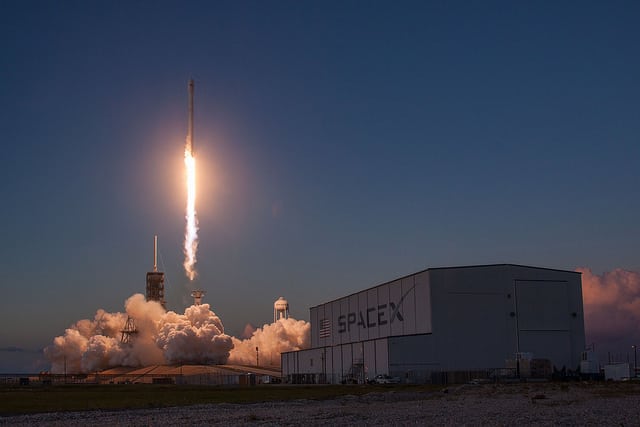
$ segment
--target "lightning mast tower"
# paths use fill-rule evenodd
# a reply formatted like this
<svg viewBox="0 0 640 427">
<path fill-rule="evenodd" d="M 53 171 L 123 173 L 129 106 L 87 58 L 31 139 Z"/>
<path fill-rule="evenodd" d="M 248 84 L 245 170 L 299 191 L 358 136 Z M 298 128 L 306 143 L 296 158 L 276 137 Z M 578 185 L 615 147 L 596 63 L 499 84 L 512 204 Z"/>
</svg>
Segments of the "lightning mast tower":
<svg viewBox="0 0 640 427">
<path fill-rule="evenodd" d="M 156 301 L 160 303 L 166 311 L 166 302 L 164 296 L 164 288 L 165 276 L 164 272 L 159 272 L 157 268 L 157 234 L 154 238 L 153 271 L 146 274 L 146 297 L 147 301 Z"/>
</svg>

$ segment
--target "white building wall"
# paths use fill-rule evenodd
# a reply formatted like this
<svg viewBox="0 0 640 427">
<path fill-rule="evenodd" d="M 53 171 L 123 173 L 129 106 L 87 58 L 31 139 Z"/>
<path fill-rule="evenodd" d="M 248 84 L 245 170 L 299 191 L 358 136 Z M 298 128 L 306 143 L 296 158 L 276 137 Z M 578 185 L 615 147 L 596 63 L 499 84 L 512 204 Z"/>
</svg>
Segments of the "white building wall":
<svg viewBox="0 0 640 427">
<path fill-rule="evenodd" d="M 376 352 L 375 341 L 371 340 L 363 343 L 364 344 L 363 348 L 364 352 L 364 359 L 365 377 L 372 378 L 377 374 L 376 359 L 377 361 Z"/>
<path fill-rule="evenodd" d="M 353 356 L 352 347 L 350 343 L 339 346 L 342 354 L 342 368 L 341 372 L 335 372 L 342 376 L 346 375 L 353 364 Z"/>
<path fill-rule="evenodd" d="M 436 349 L 434 343 L 434 337 L 431 333 L 426 335 L 417 335 L 389 338 L 388 347 L 389 356 L 388 361 L 388 374 L 399 377 L 405 382 L 423 383 L 431 381 L 431 372 L 442 372 L 442 368 L 436 356 Z"/>
<path fill-rule="evenodd" d="M 374 288 L 366 291 L 367 299 L 366 297 L 367 305 L 366 303 L 367 308 L 370 307 L 377 307 L 380 300 L 378 296 L 379 288 Z M 379 324 L 377 328 L 368 328 L 368 339 L 375 339 L 379 338 L 382 333 L 382 336 L 388 335 L 388 331 L 385 331 Z"/>
<path fill-rule="evenodd" d="M 332 369 L 328 372 L 335 376 L 339 376 L 342 377 L 343 367 L 342 357 L 342 353 L 341 349 L 338 345 L 337 347 L 331 347 L 333 364 Z"/>
<path fill-rule="evenodd" d="M 375 341 L 375 349 L 376 353 L 375 360 L 375 368 L 376 366 L 375 375 L 369 375 L 373 377 L 379 374 L 389 374 L 389 346 L 388 339 L 380 339 Z"/>
<path fill-rule="evenodd" d="M 310 309 L 310 318 L 312 322 L 311 342 L 313 347 L 331 346 L 393 336 L 431 333 L 431 300 L 428 274 L 424 272 L 375 287 Z"/>
<path fill-rule="evenodd" d="M 355 377 L 361 383 L 380 374 L 389 374 L 388 342 L 386 338 L 382 339 L 343 344 L 331 347 L 326 347 L 283 353 L 282 358 L 282 376 L 292 382 L 323 383 L 332 383 L 337 384 L 348 378 Z"/>
</svg>

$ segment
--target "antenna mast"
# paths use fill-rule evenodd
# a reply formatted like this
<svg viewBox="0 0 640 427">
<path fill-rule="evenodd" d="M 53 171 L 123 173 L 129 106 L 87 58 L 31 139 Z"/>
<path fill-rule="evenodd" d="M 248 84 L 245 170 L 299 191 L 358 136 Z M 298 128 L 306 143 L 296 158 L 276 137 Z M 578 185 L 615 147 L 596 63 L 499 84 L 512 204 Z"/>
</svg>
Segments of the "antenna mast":
<svg viewBox="0 0 640 427">
<path fill-rule="evenodd" d="M 154 235 L 154 243 L 153 262 L 153 271 L 155 272 L 159 271 L 157 269 L 157 235 Z"/>
</svg>

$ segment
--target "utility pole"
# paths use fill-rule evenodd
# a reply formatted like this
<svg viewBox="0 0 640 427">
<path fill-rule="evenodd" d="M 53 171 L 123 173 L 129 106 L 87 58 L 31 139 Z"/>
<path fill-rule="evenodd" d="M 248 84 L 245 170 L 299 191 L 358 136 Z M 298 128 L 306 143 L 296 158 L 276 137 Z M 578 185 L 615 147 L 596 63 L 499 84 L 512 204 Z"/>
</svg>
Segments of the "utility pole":
<svg viewBox="0 0 640 427">
<path fill-rule="evenodd" d="M 259 349 L 256 345 L 256 367 L 260 366 L 259 365 Z"/>
</svg>

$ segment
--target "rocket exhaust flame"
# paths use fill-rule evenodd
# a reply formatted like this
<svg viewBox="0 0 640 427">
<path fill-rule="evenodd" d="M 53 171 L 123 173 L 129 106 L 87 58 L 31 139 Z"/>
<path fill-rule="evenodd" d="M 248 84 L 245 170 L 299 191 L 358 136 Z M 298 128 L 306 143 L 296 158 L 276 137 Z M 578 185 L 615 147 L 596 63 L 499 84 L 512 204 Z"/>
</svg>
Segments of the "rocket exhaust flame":
<svg viewBox="0 0 640 427">
<path fill-rule="evenodd" d="M 184 264 L 185 273 L 189 280 L 193 281 L 196 275 L 195 264 L 197 260 L 196 255 L 198 244 L 198 239 L 197 235 L 198 227 L 195 208 L 196 191 L 195 182 L 195 158 L 189 149 L 185 149 L 185 163 L 187 190 L 186 221 L 184 248 L 185 259 Z"/>
<path fill-rule="evenodd" d="M 184 247 L 184 251 L 185 259 L 183 263 L 186 275 L 191 282 L 195 279 L 196 275 L 195 265 L 197 261 L 198 235 L 197 237 L 198 225 L 195 208 L 196 194 L 196 177 L 195 160 L 193 148 L 193 95 L 194 83 L 191 79 L 188 86 L 189 92 L 189 121 L 188 132 L 186 140 L 184 157 L 186 176 L 187 196 L 186 213 L 185 217 L 186 221 Z"/>
</svg>

